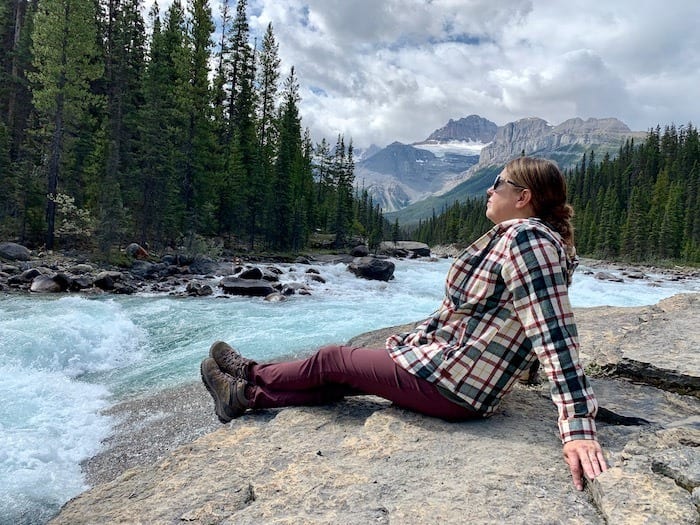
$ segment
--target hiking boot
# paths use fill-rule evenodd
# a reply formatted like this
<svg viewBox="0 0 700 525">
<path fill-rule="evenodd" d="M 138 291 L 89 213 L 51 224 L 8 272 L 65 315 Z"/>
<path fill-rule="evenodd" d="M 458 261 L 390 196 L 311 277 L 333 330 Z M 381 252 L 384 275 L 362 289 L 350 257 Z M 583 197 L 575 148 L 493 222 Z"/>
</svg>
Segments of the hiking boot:
<svg viewBox="0 0 700 525">
<path fill-rule="evenodd" d="M 202 380 L 205 386 L 215 401 L 215 412 L 221 423 L 227 423 L 243 414 L 250 405 L 249 400 L 245 396 L 246 381 L 239 378 L 234 378 L 221 371 L 215 360 L 211 358 L 207 358 L 202 361 L 200 369 Z"/>
<path fill-rule="evenodd" d="M 225 373 L 235 378 L 239 378 L 249 381 L 249 367 L 257 363 L 255 361 L 242 357 L 239 352 L 225 342 L 217 341 L 210 348 L 209 356 L 214 359 L 221 370 Z"/>
</svg>

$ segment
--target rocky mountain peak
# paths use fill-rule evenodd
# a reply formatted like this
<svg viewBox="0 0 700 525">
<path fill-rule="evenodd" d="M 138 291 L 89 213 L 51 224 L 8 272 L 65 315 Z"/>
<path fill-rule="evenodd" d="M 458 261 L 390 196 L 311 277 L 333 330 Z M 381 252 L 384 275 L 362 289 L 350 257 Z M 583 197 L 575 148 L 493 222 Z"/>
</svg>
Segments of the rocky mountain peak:
<svg viewBox="0 0 700 525">
<path fill-rule="evenodd" d="M 429 198 L 455 199 L 453 190 L 459 190 L 463 183 L 471 185 L 465 194 L 483 193 L 485 186 L 471 183 L 470 179 L 506 163 L 523 152 L 528 155 L 543 157 L 554 160 L 564 169 L 574 166 L 585 152 L 595 151 L 596 155 L 608 153 L 614 156 L 627 138 L 644 139 L 647 133 L 630 131 L 628 126 L 616 118 L 572 118 L 553 126 L 542 118 L 528 117 L 500 126 L 476 114 L 456 120 L 451 119 L 442 127 L 432 132 L 425 141 L 412 144 L 393 143 L 370 156 L 365 155 L 357 162 L 355 174 L 357 184 L 367 189 L 374 200 L 386 212 L 396 212 Z"/>
<path fill-rule="evenodd" d="M 492 141 L 498 128 L 496 124 L 488 120 L 477 115 L 470 115 L 466 117 L 456 120 L 450 119 L 446 125 L 432 132 L 423 143 L 454 141 L 470 141 L 474 142 L 487 143 Z"/>
<path fill-rule="evenodd" d="M 623 122 L 615 118 L 601 118 L 603 119 L 590 118 L 586 120 L 579 118 L 571 118 L 554 127 L 553 130 L 560 133 L 603 133 L 607 132 L 612 133 L 631 133 L 630 128 Z"/>
<path fill-rule="evenodd" d="M 498 127 L 494 140 L 482 149 L 478 165 L 471 169 L 472 173 L 488 165 L 503 164 L 524 151 L 527 155 L 544 156 L 555 159 L 564 168 L 578 162 L 583 152 L 592 149 L 599 151 L 615 153 L 627 137 L 642 138 L 645 134 L 631 131 L 627 125 L 615 118 L 590 119 L 571 118 L 554 127 L 541 118 L 529 117 Z"/>
</svg>

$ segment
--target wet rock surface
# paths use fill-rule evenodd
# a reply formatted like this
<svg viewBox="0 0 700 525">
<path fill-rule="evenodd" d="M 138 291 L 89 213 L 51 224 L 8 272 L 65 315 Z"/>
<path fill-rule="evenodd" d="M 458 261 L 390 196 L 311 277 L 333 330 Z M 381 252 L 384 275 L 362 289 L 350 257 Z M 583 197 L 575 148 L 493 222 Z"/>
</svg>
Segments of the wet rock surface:
<svg viewBox="0 0 700 525">
<path fill-rule="evenodd" d="M 362 395 L 331 406 L 252 412 L 224 426 L 215 420 L 211 398 L 200 384 L 196 384 L 123 403 L 109 410 L 121 422 L 102 453 L 84 465 L 93 488 L 66 504 L 53 523 L 384 523 L 548 523 L 625 524 L 630 523 L 695 524 L 700 520 L 698 491 L 700 439 L 700 400 L 692 389 L 697 377 L 698 352 L 696 328 L 699 317 L 697 295 L 680 295 L 652 307 L 576 309 L 582 344 L 582 356 L 601 406 L 621 415 L 647 419 L 651 424 L 627 426 L 598 422 L 599 437 L 612 468 L 578 492 L 572 487 L 569 471 L 562 459 L 556 424 L 556 411 L 546 392 L 546 384 L 535 386 L 518 385 L 491 419 L 452 424 L 404 411 L 378 398 Z M 648 363 L 663 374 L 682 374 L 691 386 L 676 392 L 658 388 L 672 383 L 666 380 L 645 384 L 643 378 L 616 374 L 624 358 Z M 356 337 L 351 343 L 380 347 L 387 334 L 403 329 L 395 327 Z"/>
<path fill-rule="evenodd" d="M 217 294 L 213 290 L 220 290 L 222 295 L 241 295 L 253 297 L 264 297 L 277 292 L 285 296 L 295 294 L 308 295 L 310 290 L 306 285 L 309 281 L 326 282 L 322 275 L 301 272 L 295 283 L 282 277 L 289 269 L 265 260 L 242 261 L 239 257 L 212 259 L 205 256 L 191 256 L 167 254 L 160 257 L 150 254 L 137 245 L 129 245 L 119 266 L 89 262 L 84 255 L 68 255 L 57 252 L 35 254 L 25 247 L 14 243 L 0 243 L 0 290 L 11 292 L 29 292 L 37 294 L 66 293 L 101 294 L 105 293 L 126 294 L 144 293 L 151 294 L 165 294 L 182 297 L 198 297 Z M 388 281 L 393 277 L 394 263 L 386 259 L 386 255 L 354 257 L 349 254 L 313 254 L 283 262 L 296 264 L 301 268 L 308 265 L 345 263 L 350 271 L 360 278 Z M 405 250 L 393 257 L 418 257 L 418 252 Z"/>
</svg>

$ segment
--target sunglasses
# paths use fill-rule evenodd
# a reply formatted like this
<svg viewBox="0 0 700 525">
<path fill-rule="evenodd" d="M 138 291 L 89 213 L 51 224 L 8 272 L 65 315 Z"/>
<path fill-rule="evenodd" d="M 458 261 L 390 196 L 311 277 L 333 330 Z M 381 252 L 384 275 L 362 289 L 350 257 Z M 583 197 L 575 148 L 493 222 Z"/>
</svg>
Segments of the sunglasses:
<svg viewBox="0 0 700 525">
<path fill-rule="evenodd" d="M 519 185 L 509 180 L 502 178 L 501 177 L 499 173 L 495 179 L 493 183 L 492 188 L 494 191 L 497 190 L 502 183 L 506 183 L 510 184 L 515 187 L 522 189 L 527 189 L 525 186 Z"/>
</svg>

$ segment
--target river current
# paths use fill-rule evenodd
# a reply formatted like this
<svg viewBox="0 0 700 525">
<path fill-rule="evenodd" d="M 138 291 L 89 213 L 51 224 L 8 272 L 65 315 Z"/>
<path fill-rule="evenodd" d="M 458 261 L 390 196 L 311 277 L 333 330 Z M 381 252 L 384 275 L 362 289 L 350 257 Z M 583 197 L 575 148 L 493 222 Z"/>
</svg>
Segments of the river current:
<svg viewBox="0 0 700 525">
<path fill-rule="evenodd" d="M 282 303 L 271 303 L 258 299 L 235 297 L 177 298 L 166 296 L 58 296 L 0 295 L 0 515 L 0 524 L 44 524 L 66 501 L 87 488 L 79 463 L 97 453 L 115 422 L 101 412 L 119 401 L 199 380 L 198 366 L 213 341 L 220 339 L 235 345 L 243 354 L 258 360 L 305 354 L 322 344 L 345 341 L 365 331 L 419 320 L 429 315 L 440 303 L 449 260 L 398 260 L 394 279 L 389 282 L 358 280 L 343 264 L 316 266 L 326 283 L 310 282 L 311 296 L 294 296 Z M 574 307 L 651 305 L 666 297 L 685 291 L 700 291 L 700 281 L 671 281 L 655 275 L 653 280 L 627 280 L 623 283 L 596 280 L 581 267 L 576 274 L 569 294 Z M 284 266 L 283 280 L 300 281 L 307 267 Z"/>
</svg>

